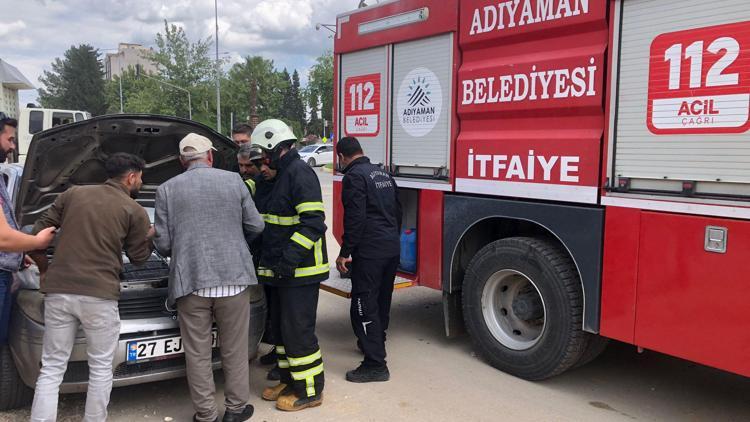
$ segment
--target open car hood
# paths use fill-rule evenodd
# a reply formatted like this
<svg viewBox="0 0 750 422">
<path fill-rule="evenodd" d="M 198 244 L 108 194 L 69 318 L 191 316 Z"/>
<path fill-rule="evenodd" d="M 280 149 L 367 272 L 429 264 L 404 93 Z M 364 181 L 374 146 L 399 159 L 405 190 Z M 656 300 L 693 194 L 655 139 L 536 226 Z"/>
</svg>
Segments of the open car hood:
<svg viewBox="0 0 750 422">
<path fill-rule="evenodd" d="M 70 187 L 80 185 L 101 184 L 107 180 L 104 163 L 109 155 L 120 151 L 141 156 L 146 162 L 143 178 L 143 186 L 138 201 L 145 206 L 152 206 L 156 188 L 162 183 L 184 171 L 179 160 L 178 145 L 181 139 L 189 133 L 196 133 L 211 139 L 216 150 L 214 154 L 214 167 L 234 171 L 237 166 L 237 147 L 230 139 L 199 123 L 179 118 L 155 115 L 118 114 L 98 117 L 40 132 L 32 138 L 16 203 L 16 212 L 21 226 L 32 224 L 54 202 L 58 195 Z"/>
</svg>

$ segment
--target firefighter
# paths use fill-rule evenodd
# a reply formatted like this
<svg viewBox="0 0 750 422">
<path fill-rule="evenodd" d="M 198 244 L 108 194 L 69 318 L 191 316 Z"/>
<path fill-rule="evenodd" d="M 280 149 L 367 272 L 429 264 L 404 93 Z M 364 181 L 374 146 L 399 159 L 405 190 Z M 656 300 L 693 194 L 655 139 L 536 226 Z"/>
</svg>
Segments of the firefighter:
<svg viewBox="0 0 750 422">
<path fill-rule="evenodd" d="M 357 343 L 364 355 L 364 359 L 359 367 L 346 373 L 346 380 L 359 383 L 388 381 L 390 376 L 386 363 L 385 334 L 389 324 L 389 316 L 395 277 L 399 263 L 400 249 L 400 232 L 402 213 L 395 180 L 380 167 L 370 163 L 356 138 L 347 137 L 340 140 L 336 147 L 339 160 L 345 174 L 342 184 L 342 199 L 344 210 L 344 228 L 342 249 L 336 261 L 337 267 L 342 273 L 348 272 L 347 264 L 351 262 L 352 296 L 350 314 L 353 329 L 357 338 Z"/>
<path fill-rule="evenodd" d="M 268 168 L 268 159 L 261 148 L 249 143 L 239 145 L 238 160 L 241 175 L 247 178 L 245 181 L 253 197 L 256 207 L 261 214 L 265 214 L 266 207 L 273 185 L 276 174 L 275 170 Z M 271 317 L 271 307 L 268 305 L 266 325 L 262 342 L 274 346 L 268 353 L 260 357 L 259 361 L 263 365 L 275 365 L 267 374 L 267 379 L 273 381 L 280 381 L 280 374 L 276 358 L 275 343 L 270 325 Z M 250 247 L 255 267 L 257 271 L 262 253 L 262 234 L 252 242 Z M 265 284 L 264 289 L 268 304 L 276 291 L 272 286 Z"/>
<path fill-rule="evenodd" d="M 271 119 L 260 123 L 253 132 L 252 143 L 263 148 L 270 158 L 270 167 L 278 172 L 265 209 L 266 229 L 263 234 L 262 254 L 258 274 L 262 283 L 276 288 L 270 302 L 272 334 L 277 340 L 276 349 L 281 378 L 279 385 L 263 390 L 263 399 L 275 402 L 278 409 L 286 411 L 296 411 L 321 405 L 323 398 L 324 377 L 322 356 L 315 333 L 316 317 L 320 283 L 329 277 L 329 268 L 325 242 L 326 224 L 320 184 L 314 171 L 300 159 L 294 145 L 297 139 L 291 129 L 283 122 Z"/>
<path fill-rule="evenodd" d="M 256 165 L 256 162 L 263 159 L 263 151 L 259 147 L 251 145 L 250 143 L 245 143 L 240 145 L 237 155 L 238 161 L 239 172 L 248 187 L 252 196 L 255 197 L 256 193 L 256 184 L 261 175 L 260 167 Z"/>
</svg>

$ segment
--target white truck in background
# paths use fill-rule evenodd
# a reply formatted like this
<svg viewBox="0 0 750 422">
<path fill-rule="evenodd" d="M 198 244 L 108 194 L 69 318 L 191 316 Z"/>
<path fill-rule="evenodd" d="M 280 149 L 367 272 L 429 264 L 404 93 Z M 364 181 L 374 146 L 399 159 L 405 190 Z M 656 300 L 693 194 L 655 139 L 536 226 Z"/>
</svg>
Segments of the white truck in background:
<svg viewBox="0 0 750 422">
<path fill-rule="evenodd" d="M 26 155 L 28 151 L 29 146 L 34 134 L 57 126 L 86 120 L 91 118 L 91 113 L 77 110 L 50 109 L 31 107 L 21 108 L 18 121 L 19 123 L 17 137 L 17 163 L 24 164 Z"/>
</svg>

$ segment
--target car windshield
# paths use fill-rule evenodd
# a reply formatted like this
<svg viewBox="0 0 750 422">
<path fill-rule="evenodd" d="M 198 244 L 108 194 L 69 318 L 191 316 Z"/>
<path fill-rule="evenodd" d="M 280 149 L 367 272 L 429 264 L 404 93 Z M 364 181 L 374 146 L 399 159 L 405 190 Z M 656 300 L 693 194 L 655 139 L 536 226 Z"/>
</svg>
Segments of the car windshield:
<svg viewBox="0 0 750 422">
<path fill-rule="evenodd" d="M 318 146 L 311 145 L 313 146 L 307 146 L 302 148 L 299 152 L 302 153 L 311 153 L 316 151 L 317 147 Z"/>
</svg>

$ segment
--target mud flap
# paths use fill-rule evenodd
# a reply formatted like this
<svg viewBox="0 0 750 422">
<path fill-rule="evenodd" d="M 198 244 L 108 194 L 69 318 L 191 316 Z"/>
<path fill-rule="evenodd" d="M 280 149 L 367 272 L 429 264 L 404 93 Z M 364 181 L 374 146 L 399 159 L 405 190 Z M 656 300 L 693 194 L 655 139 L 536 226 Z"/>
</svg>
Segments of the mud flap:
<svg viewBox="0 0 750 422">
<path fill-rule="evenodd" d="M 444 325 L 446 337 L 450 339 L 463 335 L 466 331 L 464 323 L 462 308 L 461 291 L 458 291 L 454 293 L 443 292 L 443 307 Z"/>
</svg>

